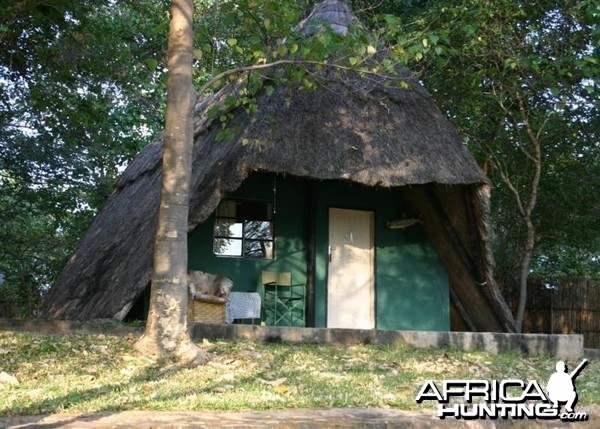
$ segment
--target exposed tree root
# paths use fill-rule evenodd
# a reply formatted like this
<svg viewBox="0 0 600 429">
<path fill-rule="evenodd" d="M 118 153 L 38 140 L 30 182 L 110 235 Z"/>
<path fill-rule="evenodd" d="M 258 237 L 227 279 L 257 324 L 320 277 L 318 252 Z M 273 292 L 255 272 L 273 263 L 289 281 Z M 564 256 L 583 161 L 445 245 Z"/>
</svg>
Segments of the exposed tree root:
<svg viewBox="0 0 600 429">
<path fill-rule="evenodd" d="M 212 355 L 187 338 L 183 338 L 178 341 L 157 338 L 151 335 L 144 334 L 135 344 L 134 347 L 138 353 L 149 356 L 154 356 L 158 358 L 165 358 L 175 360 L 185 365 L 194 366 L 204 365 L 211 360 Z"/>
</svg>

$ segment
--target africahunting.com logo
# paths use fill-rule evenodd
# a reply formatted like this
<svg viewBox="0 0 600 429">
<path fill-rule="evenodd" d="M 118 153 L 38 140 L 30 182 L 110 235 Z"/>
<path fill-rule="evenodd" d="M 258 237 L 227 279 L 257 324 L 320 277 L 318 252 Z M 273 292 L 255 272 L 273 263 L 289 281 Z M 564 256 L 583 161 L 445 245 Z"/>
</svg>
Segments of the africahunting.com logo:
<svg viewBox="0 0 600 429">
<path fill-rule="evenodd" d="M 557 361 L 556 370 L 550 377 L 544 391 L 535 379 L 528 382 L 516 379 L 496 380 L 444 380 L 440 387 L 431 380 L 426 381 L 417 395 L 416 402 L 421 403 L 425 401 L 436 401 L 438 405 L 437 415 L 442 419 L 453 417 L 457 419 L 509 419 L 559 419 L 563 421 L 584 421 L 588 419 L 588 415 L 584 412 L 576 412 L 574 408 L 578 399 L 575 383 L 576 378 L 588 363 L 586 358 L 569 374 L 567 368 L 563 361 Z M 560 411 L 563 403 L 565 409 Z"/>
</svg>

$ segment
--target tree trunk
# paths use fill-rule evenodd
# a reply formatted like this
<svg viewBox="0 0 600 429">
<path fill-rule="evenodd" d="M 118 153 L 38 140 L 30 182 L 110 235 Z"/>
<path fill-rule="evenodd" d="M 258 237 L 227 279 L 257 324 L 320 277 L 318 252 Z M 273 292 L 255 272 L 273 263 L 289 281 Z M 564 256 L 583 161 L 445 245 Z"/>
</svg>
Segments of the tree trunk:
<svg viewBox="0 0 600 429">
<path fill-rule="evenodd" d="M 193 147 L 193 110 L 196 97 L 192 80 L 193 42 L 193 0 L 172 0 L 170 28 L 168 46 L 168 68 L 166 122 L 163 151 L 161 192 L 157 231 L 156 230 L 149 315 L 144 336 L 136 343 L 136 348 L 144 353 L 174 357 L 188 362 L 205 363 L 208 355 L 190 341 L 187 325 L 187 266 L 188 262 L 187 245 L 187 234 L 192 151 Z"/>
<path fill-rule="evenodd" d="M 499 160 L 493 152 L 488 151 L 489 159 L 494 167 L 498 172 L 503 182 L 514 196 L 519 213 L 526 229 L 526 235 L 523 252 L 519 265 L 519 300 L 515 316 L 516 332 L 521 333 L 526 306 L 527 296 L 527 286 L 531 260 L 535 246 L 536 232 L 532 217 L 532 213 L 536 207 L 540 186 L 542 167 L 542 149 L 540 137 L 549 117 L 548 115 L 535 133 L 529 113 L 521 94 L 517 91 L 515 97 L 518 101 L 520 118 L 515 119 L 513 112 L 500 101 L 500 107 L 506 112 L 507 116 L 513 124 L 523 124 L 529 145 L 533 151 L 531 152 L 523 146 L 518 147 L 533 167 L 533 176 L 529 188 L 529 196 L 528 201 L 523 199 L 520 191 L 509 174 L 507 166 Z"/>
<path fill-rule="evenodd" d="M 521 333 L 526 306 L 527 294 L 527 286 L 531 259 L 535 244 L 535 228 L 532 218 L 532 214 L 536 206 L 538 194 L 540 186 L 542 166 L 542 151 L 540 135 L 545 125 L 547 118 L 540 126 L 537 133 L 534 131 L 522 97 L 518 93 L 519 109 L 521 113 L 524 126 L 533 152 L 530 153 L 522 148 L 523 152 L 533 165 L 534 172 L 531 184 L 531 191 L 528 203 L 526 207 L 520 206 L 527 233 L 524 252 L 521 260 L 519 284 L 519 300 L 516 317 L 517 332 Z"/>
<path fill-rule="evenodd" d="M 523 320 L 526 307 L 528 282 L 530 263 L 535 243 L 535 229 L 530 217 L 524 219 L 527 230 L 527 235 L 524 252 L 520 263 L 519 284 L 519 300 L 515 320 L 516 318 L 517 332 L 522 333 Z"/>
</svg>

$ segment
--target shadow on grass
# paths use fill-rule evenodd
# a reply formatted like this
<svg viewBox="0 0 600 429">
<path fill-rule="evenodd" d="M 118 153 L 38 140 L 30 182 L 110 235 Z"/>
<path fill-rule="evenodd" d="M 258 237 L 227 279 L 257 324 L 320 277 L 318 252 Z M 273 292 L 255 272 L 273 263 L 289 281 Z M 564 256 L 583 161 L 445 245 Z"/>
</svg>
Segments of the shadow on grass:
<svg viewBox="0 0 600 429">
<path fill-rule="evenodd" d="M 100 407 L 94 412 L 77 412 L 76 416 L 70 417 L 66 416 L 64 420 L 50 423 L 41 423 L 49 415 L 61 413 L 69 413 L 72 408 L 103 396 L 107 396 L 151 381 L 158 380 L 165 376 L 171 376 L 190 366 L 173 364 L 165 361 L 157 361 L 145 369 L 140 374 L 133 377 L 127 381 L 103 385 L 85 390 L 79 390 L 71 391 L 61 396 L 36 402 L 26 407 L 14 408 L 7 408 L 3 411 L 14 416 L 0 419 L 0 428 L 10 427 L 8 421 L 23 427 L 49 428 L 60 427 L 80 421 L 91 422 L 122 411 L 136 409 L 136 407 L 148 402 L 148 399 L 129 400 L 117 405 L 113 403 L 104 407 Z M 185 396 L 188 392 L 182 392 L 174 395 L 174 399 L 179 396 Z"/>
<path fill-rule="evenodd" d="M 3 409 L 3 413 L 10 416 L 0 418 L 0 428 L 11 426 L 49 428 L 62 427 L 79 422 L 92 422 L 109 417 L 123 411 L 146 409 L 154 401 L 166 404 L 194 395 L 213 395 L 230 394 L 229 389 L 219 390 L 229 382 L 219 378 L 220 373 L 227 370 L 214 369 L 214 377 L 204 381 L 202 386 L 183 387 L 171 392 L 160 394 L 155 399 L 148 395 L 144 396 L 144 387 L 147 383 L 160 380 L 166 377 L 172 377 L 190 366 L 176 364 L 170 361 L 155 361 L 140 369 L 128 380 L 103 384 L 90 388 L 81 390 L 75 389 L 56 397 L 40 399 L 27 405 L 16 403 Z M 256 386 L 256 394 L 262 390 L 268 390 L 268 386 L 260 386 L 260 380 L 268 380 L 271 371 L 268 367 L 258 368 L 246 377 L 237 378 L 231 383 L 231 389 L 240 388 L 244 389 L 251 395 L 255 393 L 253 386 Z M 73 411 L 79 408 L 86 408 L 85 405 L 102 397 L 107 397 L 106 405 L 96 406 L 94 412 L 82 411 Z M 115 394 L 122 391 L 126 392 L 133 388 L 139 393 L 134 396 L 123 394 L 123 401 L 114 401 Z M 249 401 L 241 406 L 232 408 L 251 409 L 253 404 Z M 215 405 L 214 410 L 222 410 L 230 407 Z M 67 415 L 54 418 L 49 416 L 73 413 L 77 414 L 72 416 Z M 223 356 L 236 351 L 232 350 L 225 350 Z M 284 408 L 285 404 L 280 404 L 278 408 Z"/>
</svg>

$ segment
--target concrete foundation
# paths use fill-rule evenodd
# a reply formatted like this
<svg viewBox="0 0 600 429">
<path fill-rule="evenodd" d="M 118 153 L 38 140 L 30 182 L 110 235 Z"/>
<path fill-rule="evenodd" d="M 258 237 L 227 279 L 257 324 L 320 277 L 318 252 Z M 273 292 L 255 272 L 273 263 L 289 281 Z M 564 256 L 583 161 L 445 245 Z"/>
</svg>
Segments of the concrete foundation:
<svg viewBox="0 0 600 429">
<path fill-rule="evenodd" d="M 259 342 L 288 342 L 347 345 L 355 344 L 404 345 L 423 348 L 432 347 L 452 347 L 466 351 L 478 350 L 495 353 L 513 350 L 519 351 L 529 356 L 547 355 L 562 359 L 576 360 L 584 356 L 583 336 L 579 334 L 561 335 L 539 334 L 514 334 L 492 333 L 367 330 L 316 328 L 274 327 L 250 325 L 200 324 L 190 324 L 191 337 L 197 339 L 241 338 Z M 141 334 L 143 329 L 124 325 L 113 320 L 69 321 L 16 320 L 0 319 L 0 331 L 34 332 L 38 333 Z M 592 356 L 597 350 L 586 350 L 586 356 Z"/>
<path fill-rule="evenodd" d="M 217 325 L 195 324 L 190 327 L 192 338 L 197 339 L 240 338 L 263 342 L 297 342 L 319 344 L 334 344 L 345 345 L 356 344 L 405 345 L 422 348 L 433 347 L 452 347 L 466 351 L 480 350 L 492 353 L 497 353 L 513 350 L 519 351 L 529 356 L 549 355 L 562 359 L 579 359 L 584 355 L 582 335 L 519 334 L 461 332 L 390 331 L 378 330 L 331 329 L 321 328 L 273 327 L 250 325 Z"/>
</svg>

